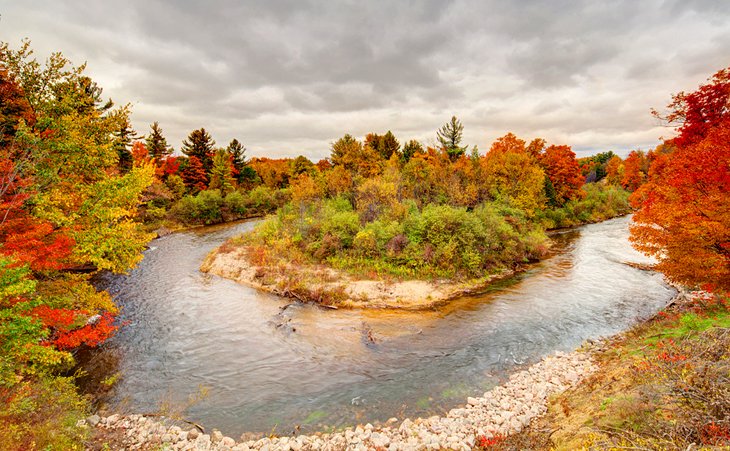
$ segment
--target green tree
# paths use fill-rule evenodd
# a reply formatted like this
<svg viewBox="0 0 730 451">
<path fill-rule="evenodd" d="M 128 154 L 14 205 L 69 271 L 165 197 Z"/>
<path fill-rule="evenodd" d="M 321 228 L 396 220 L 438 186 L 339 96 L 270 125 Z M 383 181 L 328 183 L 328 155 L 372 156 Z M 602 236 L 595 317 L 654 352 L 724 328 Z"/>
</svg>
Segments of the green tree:
<svg viewBox="0 0 730 451">
<path fill-rule="evenodd" d="M 119 127 L 113 134 L 115 138 L 114 143 L 114 147 L 118 155 L 118 165 L 121 173 L 124 174 L 128 173 L 131 169 L 133 165 L 133 158 L 131 150 L 132 142 L 140 137 L 132 127 L 128 115 L 125 114 L 119 117 Z"/>
<path fill-rule="evenodd" d="M 389 130 L 381 137 L 379 145 L 378 152 L 384 160 L 389 160 L 393 154 L 399 155 L 400 149 L 400 144 L 392 132 Z"/>
<path fill-rule="evenodd" d="M 235 175 L 237 176 L 240 175 L 246 165 L 246 159 L 245 154 L 246 150 L 244 146 L 238 140 L 234 138 L 229 144 L 226 150 L 231 158 L 231 163 L 233 166 Z"/>
<path fill-rule="evenodd" d="M 308 159 L 305 156 L 301 155 L 291 161 L 290 166 L 290 172 L 292 177 L 294 177 L 304 173 L 309 174 L 313 173 L 316 170 L 314 164 Z"/>
<path fill-rule="evenodd" d="M 189 157 L 196 157 L 201 163 L 206 174 L 209 174 L 212 168 L 212 159 L 214 151 L 215 142 L 210 135 L 204 128 L 200 128 L 191 132 L 186 140 L 183 141 L 181 151 Z"/>
<path fill-rule="evenodd" d="M 168 144 L 157 121 L 156 121 L 150 125 L 151 133 L 146 138 L 146 144 L 150 157 L 157 159 L 170 155 L 172 153 L 172 149 Z"/>
<path fill-rule="evenodd" d="M 456 116 L 452 116 L 451 120 L 439 129 L 437 136 L 438 140 L 442 147 L 447 153 L 450 159 L 454 161 L 459 157 L 465 153 L 468 146 L 460 147 L 463 131 L 463 126 Z"/>
<path fill-rule="evenodd" d="M 216 151 L 213 157 L 210 183 L 209 188 L 212 189 L 218 189 L 223 196 L 234 190 L 235 184 L 233 177 L 233 170 L 230 155 L 226 150 L 221 148 Z"/>
<path fill-rule="evenodd" d="M 423 153 L 423 147 L 421 143 L 416 140 L 409 140 L 403 147 L 401 156 L 404 163 L 409 162 L 412 157 L 417 153 Z"/>
</svg>

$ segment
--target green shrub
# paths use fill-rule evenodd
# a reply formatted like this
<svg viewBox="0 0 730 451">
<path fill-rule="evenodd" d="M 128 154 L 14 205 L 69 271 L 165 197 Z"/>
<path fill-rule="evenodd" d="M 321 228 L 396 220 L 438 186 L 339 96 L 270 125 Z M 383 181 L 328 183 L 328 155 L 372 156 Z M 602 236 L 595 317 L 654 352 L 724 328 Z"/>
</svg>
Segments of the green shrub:
<svg viewBox="0 0 730 451">
<path fill-rule="evenodd" d="M 227 210 L 231 213 L 240 217 L 242 217 L 246 214 L 247 210 L 246 206 L 247 200 L 245 196 L 238 191 L 233 191 L 227 195 L 224 199 L 224 205 Z"/>
</svg>

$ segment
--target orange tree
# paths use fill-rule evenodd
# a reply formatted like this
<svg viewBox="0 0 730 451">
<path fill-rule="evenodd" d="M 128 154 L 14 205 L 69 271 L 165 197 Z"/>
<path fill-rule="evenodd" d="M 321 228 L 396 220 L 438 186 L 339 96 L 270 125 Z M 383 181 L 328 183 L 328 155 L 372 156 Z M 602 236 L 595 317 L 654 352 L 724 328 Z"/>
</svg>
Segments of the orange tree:
<svg viewBox="0 0 730 451">
<path fill-rule="evenodd" d="M 730 289 L 730 116 L 728 112 L 728 79 L 730 73 L 727 69 L 717 73 L 708 85 L 704 85 L 695 93 L 674 95 L 670 108 L 674 110 L 667 116 L 671 119 L 684 118 L 678 129 L 679 135 L 667 144 L 675 144 L 672 153 L 658 154 L 651 165 L 648 181 L 632 195 L 632 205 L 637 209 L 631 231 L 631 239 L 637 249 L 659 259 L 658 268 L 672 280 L 684 284 L 727 293 Z M 715 101 L 724 94 L 724 101 Z"/>
</svg>

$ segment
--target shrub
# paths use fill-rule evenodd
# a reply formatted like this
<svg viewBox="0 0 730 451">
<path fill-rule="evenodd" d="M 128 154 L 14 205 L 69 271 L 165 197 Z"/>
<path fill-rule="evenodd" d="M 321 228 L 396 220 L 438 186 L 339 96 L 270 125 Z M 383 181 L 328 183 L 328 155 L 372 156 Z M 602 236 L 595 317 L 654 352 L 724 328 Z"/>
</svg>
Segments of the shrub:
<svg viewBox="0 0 730 451">
<path fill-rule="evenodd" d="M 240 217 L 244 216 L 247 211 L 246 205 L 247 201 L 246 197 L 238 191 L 233 191 L 227 195 L 224 199 L 224 205 L 227 210 L 231 213 Z"/>
</svg>

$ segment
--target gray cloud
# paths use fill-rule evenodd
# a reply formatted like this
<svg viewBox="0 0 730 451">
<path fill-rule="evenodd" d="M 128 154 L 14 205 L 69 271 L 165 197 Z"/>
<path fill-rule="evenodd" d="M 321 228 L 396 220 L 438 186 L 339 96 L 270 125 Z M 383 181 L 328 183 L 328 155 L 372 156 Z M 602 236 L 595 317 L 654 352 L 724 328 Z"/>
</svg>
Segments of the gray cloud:
<svg viewBox="0 0 730 451">
<path fill-rule="evenodd" d="M 133 125 L 143 134 L 151 121 L 159 121 L 169 139 L 176 147 L 192 129 L 205 126 L 221 146 L 235 136 L 245 142 L 251 155 L 326 157 L 330 143 L 346 132 L 361 136 L 370 131 L 392 130 L 403 141 L 413 138 L 429 143 L 439 126 L 455 114 L 465 123 L 465 140 L 486 150 L 494 139 L 510 130 L 527 139 L 540 135 L 551 142 L 571 144 L 580 153 L 653 146 L 668 130 L 658 127 L 647 111 L 666 104 L 672 91 L 690 90 L 728 62 L 730 47 L 730 10 L 717 1 L 576 2 L 572 1 L 480 2 L 474 1 L 334 2 L 293 0 L 258 2 L 221 1 L 175 2 L 132 0 L 126 2 L 40 1 L 0 2 L 0 39 L 17 46 L 23 36 L 31 39 L 39 57 L 60 50 L 78 64 L 88 60 L 90 73 L 116 102 L 134 104 Z"/>
</svg>

